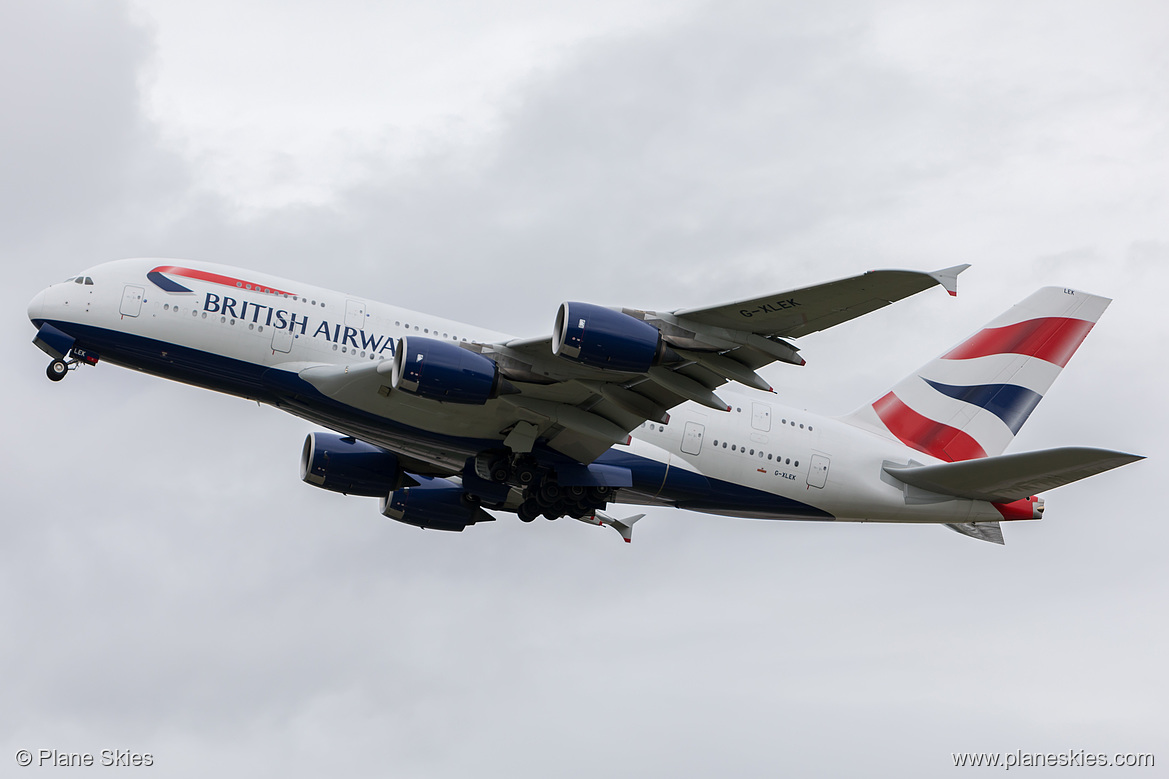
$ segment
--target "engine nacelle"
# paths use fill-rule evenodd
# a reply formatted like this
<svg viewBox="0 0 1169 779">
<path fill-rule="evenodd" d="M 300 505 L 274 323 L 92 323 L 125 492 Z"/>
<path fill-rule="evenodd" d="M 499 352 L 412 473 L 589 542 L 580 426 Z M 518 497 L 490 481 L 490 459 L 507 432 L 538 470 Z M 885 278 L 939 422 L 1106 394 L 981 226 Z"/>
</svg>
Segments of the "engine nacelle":
<svg viewBox="0 0 1169 779">
<path fill-rule="evenodd" d="M 553 352 L 556 356 L 597 368 L 635 372 L 643 372 L 660 363 L 671 353 L 657 328 L 632 316 L 597 305 L 567 301 L 560 306 L 553 331 Z"/>
<path fill-rule="evenodd" d="M 393 389 L 435 400 L 455 403 L 481 405 L 498 396 L 506 384 L 493 360 L 450 343 L 418 336 L 404 336 L 398 342 L 391 373 L 391 385 Z"/>
<path fill-rule="evenodd" d="M 303 481 L 320 488 L 349 495 L 382 497 L 412 481 L 401 469 L 396 454 L 353 438 L 330 433 L 311 433 L 306 437 L 301 458 L 301 477 Z"/>
<path fill-rule="evenodd" d="M 482 521 L 493 521 L 493 517 L 467 498 L 461 485 L 447 479 L 417 476 L 419 483 L 414 486 L 396 490 L 381 499 L 380 508 L 383 515 L 401 522 L 423 528 L 453 531 L 462 531 L 467 525 Z"/>
</svg>

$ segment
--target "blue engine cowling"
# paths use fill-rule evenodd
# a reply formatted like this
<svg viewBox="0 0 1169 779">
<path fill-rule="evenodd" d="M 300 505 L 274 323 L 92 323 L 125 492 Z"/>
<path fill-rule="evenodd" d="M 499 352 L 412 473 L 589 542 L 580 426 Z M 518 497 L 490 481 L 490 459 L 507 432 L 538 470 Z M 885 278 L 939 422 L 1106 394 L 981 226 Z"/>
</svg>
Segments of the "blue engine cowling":
<svg viewBox="0 0 1169 779">
<path fill-rule="evenodd" d="M 380 506 L 381 513 L 389 518 L 422 528 L 455 531 L 462 531 L 467 525 L 482 521 L 493 521 L 493 517 L 467 498 L 462 486 L 447 479 L 416 476 L 418 483 L 414 486 L 396 490 L 381 499 Z"/>
<path fill-rule="evenodd" d="M 353 438 L 330 433 L 311 433 L 306 438 L 301 457 L 301 477 L 303 481 L 320 488 L 349 495 L 382 497 L 412 481 L 401 469 L 396 454 Z"/>
<path fill-rule="evenodd" d="M 506 383 L 493 360 L 452 343 L 416 336 L 406 336 L 399 340 L 394 356 L 391 378 L 392 389 L 435 400 L 455 403 L 481 405 L 498 396 Z"/>
<path fill-rule="evenodd" d="M 597 305 L 575 302 L 565 302 L 559 308 L 553 333 L 553 352 L 556 356 L 598 368 L 642 373 L 662 361 L 668 350 L 657 328 L 632 316 Z"/>
</svg>

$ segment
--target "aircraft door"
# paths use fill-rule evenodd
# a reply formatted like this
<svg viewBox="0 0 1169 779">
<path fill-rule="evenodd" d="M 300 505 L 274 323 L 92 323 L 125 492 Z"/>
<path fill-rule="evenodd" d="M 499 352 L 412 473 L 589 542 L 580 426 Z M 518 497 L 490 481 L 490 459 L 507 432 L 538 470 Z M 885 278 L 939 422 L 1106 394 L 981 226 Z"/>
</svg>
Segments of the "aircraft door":
<svg viewBox="0 0 1169 779">
<path fill-rule="evenodd" d="M 704 425 L 696 422 L 687 422 L 684 429 L 684 433 L 681 445 L 681 452 L 689 454 L 696 455 L 700 453 L 704 431 Z"/>
<path fill-rule="evenodd" d="M 144 288 L 139 286 L 127 285 L 124 289 L 123 296 L 120 307 L 120 313 L 124 316 L 137 317 L 140 313 L 142 304 L 144 300 Z"/>
<path fill-rule="evenodd" d="M 825 486 L 830 464 L 829 458 L 823 455 L 817 454 L 812 454 L 807 481 L 808 487 L 824 488 Z"/>
<path fill-rule="evenodd" d="M 765 403 L 755 402 L 752 405 L 752 427 L 756 430 L 767 432 L 771 430 L 771 406 Z"/>
<path fill-rule="evenodd" d="M 360 331 L 364 329 L 366 318 L 366 307 L 364 303 L 353 300 L 347 300 L 345 321 L 346 325 Z"/>
<path fill-rule="evenodd" d="M 273 330 L 272 346 L 273 352 L 279 352 L 288 353 L 291 349 L 294 335 L 290 326 L 286 328 Z"/>
</svg>

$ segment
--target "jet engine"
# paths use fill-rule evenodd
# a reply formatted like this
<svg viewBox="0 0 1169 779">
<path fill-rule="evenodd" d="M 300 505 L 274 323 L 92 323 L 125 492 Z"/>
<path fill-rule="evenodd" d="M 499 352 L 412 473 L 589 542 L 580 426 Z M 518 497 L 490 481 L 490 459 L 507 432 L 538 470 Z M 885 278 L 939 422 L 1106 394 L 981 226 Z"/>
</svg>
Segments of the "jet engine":
<svg viewBox="0 0 1169 779">
<path fill-rule="evenodd" d="M 424 337 L 406 336 L 399 340 L 394 356 L 391 377 L 392 389 L 434 400 L 456 403 L 480 405 L 510 389 L 510 385 L 500 375 L 498 366 L 493 360 L 450 343 Z"/>
<path fill-rule="evenodd" d="M 593 367 L 621 371 L 644 372 L 654 365 L 679 359 L 663 341 L 659 330 L 646 322 L 618 311 L 587 303 L 567 302 L 560 306 L 553 331 L 553 352 L 556 356 Z"/>
<path fill-rule="evenodd" d="M 493 517 L 466 497 L 462 486 L 448 479 L 419 476 L 417 485 L 396 490 L 381 499 L 380 508 L 382 514 L 395 520 L 422 528 L 461 532 L 467 525 L 485 521 L 494 521 Z"/>
<path fill-rule="evenodd" d="M 396 454 L 353 438 L 330 433 L 311 433 L 306 437 L 301 458 L 301 479 L 316 487 L 349 495 L 381 497 L 413 481 L 401 469 Z"/>
</svg>

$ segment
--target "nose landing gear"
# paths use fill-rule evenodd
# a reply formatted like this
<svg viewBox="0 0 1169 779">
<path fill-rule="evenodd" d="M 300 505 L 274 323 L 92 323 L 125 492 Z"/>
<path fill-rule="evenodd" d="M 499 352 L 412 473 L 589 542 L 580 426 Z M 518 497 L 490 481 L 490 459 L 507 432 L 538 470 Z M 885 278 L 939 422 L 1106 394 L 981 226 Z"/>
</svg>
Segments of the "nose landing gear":
<svg viewBox="0 0 1169 779">
<path fill-rule="evenodd" d="M 46 369 L 46 375 L 52 381 L 57 382 L 62 380 L 71 370 L 75 370 L 80 364 L 96 365 L 99 359 L 96 354 L 78 349 L 74 349 L 62 359 L 54 359 Z"/>
<path fill-rule="evenodd" d="M 47 368 L 46 373 L 48 378 L 54 382 L 62 380 L 67 374 L 70 369 L 70 364 L 62 360 L 53 360 Z"/>
</svg>

